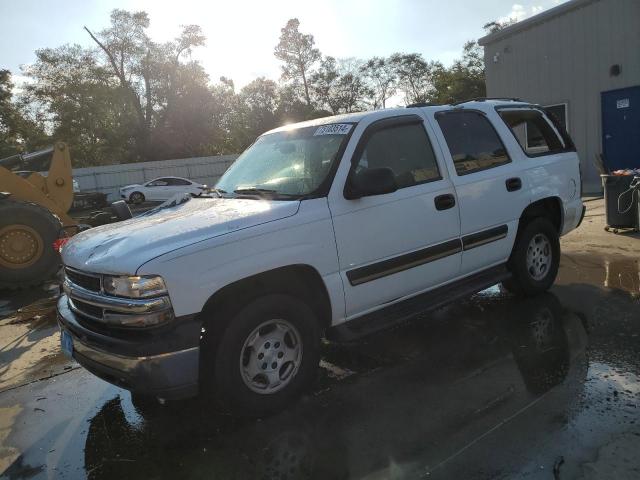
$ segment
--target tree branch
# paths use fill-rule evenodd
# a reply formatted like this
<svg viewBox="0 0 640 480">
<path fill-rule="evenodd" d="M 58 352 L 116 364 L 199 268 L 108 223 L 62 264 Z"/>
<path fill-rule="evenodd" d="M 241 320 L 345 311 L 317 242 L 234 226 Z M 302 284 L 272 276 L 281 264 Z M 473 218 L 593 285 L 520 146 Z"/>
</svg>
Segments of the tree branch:
<svg viewBox="0 0 640 480">
<path fill-rule="evenodd" d="M 97 45 L 101 48 L 107 56 L 111 65 L 113 66 L 114 72 L 121 82 L 122 86 L 125 86 L 126 80 L 124 77 L 124 71 L 119 71 L 116 60 L 111 52 L 106 48 L 104 44 L 100 42 L 94 34 L 84 25 L 84 28 Z"/>
</svg>

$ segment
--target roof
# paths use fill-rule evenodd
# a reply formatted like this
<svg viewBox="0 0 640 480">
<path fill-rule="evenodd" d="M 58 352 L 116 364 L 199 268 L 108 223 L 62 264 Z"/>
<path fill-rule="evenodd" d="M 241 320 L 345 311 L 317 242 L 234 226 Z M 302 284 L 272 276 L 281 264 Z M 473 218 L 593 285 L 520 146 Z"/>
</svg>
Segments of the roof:
<svg viewBox="0 0 640 480">
<path fill-rule="evenodd" d="M 407 108 L 391 108 L 389 109 L 375 110 L 324 117 L 306 121 L 285 125 L 266 132 L 263 134 L 269 134 L 289 130 L 293 128 L 300 128 L 317 126 L 329 124 L 344 123 L 357 123 L 367 117 L 385 117 L 391 114 L 401 112 L 405 114 L 407 113 Z"/>
<path fill-rule="evenodd" d="M 565 3 L 544 11 L 536 15 L 516 23 L 503 29 L 485 36 L 478 40 L 479 45 L 483 46 L 488 44 L 510 36 L 521 31 L 547 21 L 553 18 L 564 14 L 599 0 L 570 0 Z"/>
<path fill-rule="evenodd" d="M 292 128 L 300 128 L 345 122 L 346 123 L 357 123 L 372 112 L 360 112 L 356 113 L 344 114 L 339 115 L 324 117 L 301 122 L 284 125 L 264 133 L 274 133 L 288 130 Z"/>
<path fill-rule="evenodd" d="M 347 123 L 357 123 L 366 118 L 373 120 L 382 119 L 400 115 L 406 115 L 411 114 L 411 110 L 417 108 L 427 111 L 436 112 L 446 110 L 450 110 L 468 108 L 474 108 L 480 110 L 484 110 L 498 106 L 505 105 L 512 105 L 531 106 L 528 102 L 517 99 L 503 98 L 479 98 L 453 104 L 432 105 L 422 104 L 417 104 L 402 108 L 392 108 L 331 116 L 295 123 L 285 125 L 263 133 L 265 135 L 301 128 L 332 124 Z"/>
</svg>

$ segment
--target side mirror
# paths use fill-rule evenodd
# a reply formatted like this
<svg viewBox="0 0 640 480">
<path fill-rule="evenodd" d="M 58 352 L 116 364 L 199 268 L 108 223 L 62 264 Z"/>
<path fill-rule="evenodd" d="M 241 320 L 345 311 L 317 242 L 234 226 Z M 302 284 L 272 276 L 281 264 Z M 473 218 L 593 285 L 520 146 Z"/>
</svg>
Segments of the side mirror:
<svg viewBox="0 0 640 480">
<path fill-rule="evenodd" d="M 346 197 L 349 199 L 355 199 L 367 196 L 385 194 L 394 192 L 398 189 L 393 171 L 390 168 L 385 167 L 381 168 L 375 168 L 365 169 L 352 176 L 348 188 Z"/>
</svg>

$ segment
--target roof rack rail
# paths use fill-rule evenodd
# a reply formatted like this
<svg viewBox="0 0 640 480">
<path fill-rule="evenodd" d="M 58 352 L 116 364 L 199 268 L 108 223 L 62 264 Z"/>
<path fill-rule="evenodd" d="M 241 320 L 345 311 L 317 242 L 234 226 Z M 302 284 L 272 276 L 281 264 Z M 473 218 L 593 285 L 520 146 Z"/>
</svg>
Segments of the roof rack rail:
<svg viewBox="0 0 640 480">
<path fill-rule="evenodd" d="M 473 98 L 462 101 L 456 102 L 452 104 L 453 106 L 463 104 L 468 102 L 477 101 L 479 102 L 491 100 L 508 101 L 522 102 L 523 101 L 519 98 L 513 97 L 475 97 L 477 98 Z"/>
<path fill-rule="evenodd" d="M 429 102 L 416 102 L 418 103 L 413 103 L 406 106 L 405 108 L 423 107 L 432 106 L 437 106 L 441 104 Z"/>
</svg>

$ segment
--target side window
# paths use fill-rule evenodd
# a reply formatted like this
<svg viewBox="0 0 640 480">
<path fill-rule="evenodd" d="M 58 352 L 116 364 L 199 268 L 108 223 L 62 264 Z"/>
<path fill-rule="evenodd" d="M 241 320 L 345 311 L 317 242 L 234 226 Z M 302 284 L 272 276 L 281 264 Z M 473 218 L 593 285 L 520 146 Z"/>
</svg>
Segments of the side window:
<svg viewBox="0 0 640 480">
<path fill-rule="evenodd" d="M 389 168 L 394 172 L 398 188 L 403 188 L 427 182 L 441 179 L 435 155 L 430 141 L 422 125 L 417 123 L 390 127 L 376 132 L 371 135 L 355 167 L 356 172 L 369 168 L 378 168 L 385 167 Z"/>
<path fill-rule="evenodd" d="M 185 180 L 177 178 L 169 178 L 165 180 L 167 180 L 167 184 L 170 186 L 180 186 L 191 185 L 191 183 Z"/>
<path fill-rule="evenodd" d="M 567 116 L 567 103 L 561 103 L 563 104 L 552 105 L 544 107 L 545 112 L 553 122 L 554 118 L 561 127 L 568 131 Z"/>
<path fill-rule="evenodd" d="M 147 186 L 152 187 L 160 186 L 164 186 L 168 185 L 166 179 L 157 179 L 147 184 Z"/>
<path fill-rule="evenodd" d="M 497 133 L 487 118 L 478 112 L 466 111 L 458 111 L 454 112 L 445 112 L 437 115 L 436 118 L 442 131 L 453 159 L 457 175 L 464 175 L 504 165 L 511 161 L 504 146 Z"/>
<path fill-rule="evenodd" d="M 527 155 L 533 156 L 542 154 L 560 152 L 565 150 L 565 145 L 563 141 L 541 111 L 534 109 L 504 109 L 499 111 L 499 115 L 510 129 Z"/>
</svg>

